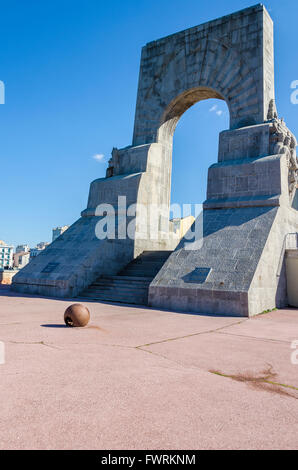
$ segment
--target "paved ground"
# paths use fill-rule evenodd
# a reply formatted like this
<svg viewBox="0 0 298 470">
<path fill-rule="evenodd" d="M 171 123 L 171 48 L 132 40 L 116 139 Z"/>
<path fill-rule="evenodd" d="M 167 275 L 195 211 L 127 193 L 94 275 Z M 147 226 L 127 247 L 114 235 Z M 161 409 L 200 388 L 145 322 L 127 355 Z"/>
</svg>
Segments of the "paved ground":
<svg viewBox="0 0 298 470">
<path fill-rule="evenodd" d="M 87 302 L 92 320 L 88 327 L 78 329 L 63 327 L 63 312 L 71 301 L 12 295 L 7 289 L 0 289 L 0 338 L 6 345 L 6 363 L 0 366 L 0 449 L 7 449 L 260 449 L 298 449 L 298 365 L 291 364 L 291 342 L 298 338 L 298 310 L 277 311 L 248 320 L 238 318 L 180 314 L 135 307 Z"/>
</svg>

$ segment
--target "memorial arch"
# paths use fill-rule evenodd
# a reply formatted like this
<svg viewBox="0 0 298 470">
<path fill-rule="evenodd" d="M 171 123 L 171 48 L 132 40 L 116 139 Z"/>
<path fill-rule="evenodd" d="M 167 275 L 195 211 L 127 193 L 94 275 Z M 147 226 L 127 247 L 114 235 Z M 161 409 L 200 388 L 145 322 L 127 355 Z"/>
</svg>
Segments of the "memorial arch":
<svg viewBox="0 0 298 470">
<path fill-rule="evenodd" d="M 205 40 L 191 39 L 191 35 L 182 37 L 178 34 L 166 39 L 172 42 L 176 52 L 170 55 L 164 53 L 163 58 L 160 49 L 160 45 L 150 44 L 142 53 L 140 79 L 133 143 L 138 144 L 164 140 L 167 130 L 171 130 L 179 118 L 189 107 L 199 101 L 210 98 L 218 98 L 226 101 L 230 111 L 230 129 L 237 128 L 246 125 L 252 125 L 263 120 L 262 110 L 257 91 L 257 74 L 253 67 L 245 64 L 235 46 L 223 44 L 218 40 Z M 157 56 L 155 61 L 152 48 Z M 185 48 L 187 39 L 189 47 Z M 180 48 L 180 53 L 176 51 Z"/>
<path fill-rule="evenodd" d="M 190 312 L 250 316 L 275 307 L 287 305 L 286 282 L 284 266 L 285 242 L 288 233 L 298 232 L 298 213 L 291 207 L 297 184 L 296 139 L 278 115 L 275 105 L 274 82 L 273 23 L 265 7 L 260 4 L 149 43 L 142 50 L 134 129 L 132 144 L 122 149 L 113 149 L 106 176 L 91 183 L 87 207 L 81 214 L 81 218 L 34 260 L 14 277 L 13 288 L 17 291 L 65 297 L 80 295 L 99 276 L 113 276 L 147 249 L 157 253 L 166 250 L 174 250 L 150 284 L 148 302 L 153 307 Z M 171 178 L 172 140 L 175 127 L 181 115 L 194 103 L 207 98 L 218 98 L 226 101 L 230 112 L 230 127 L 219 135 L 218 161 L 209 167 L 207 196 L 203 214 L 204 229 L 202 247 L 188 251 L 182 239 L 177 248 L 161 236 L 153 240 L 141 235 L 150 223 L 140 215 L 136 216 L 135 239 L 100 240 L 96 238 L 95 228 L 99 218 L 96 208 L 101 204 L 111 204 L 119 214 L 118 196 L 125 196 L 128 204 L 138 204 L 147 207 L 155 205 L 161 208 L 160 220 L 168 222 Z"/>
</svg>

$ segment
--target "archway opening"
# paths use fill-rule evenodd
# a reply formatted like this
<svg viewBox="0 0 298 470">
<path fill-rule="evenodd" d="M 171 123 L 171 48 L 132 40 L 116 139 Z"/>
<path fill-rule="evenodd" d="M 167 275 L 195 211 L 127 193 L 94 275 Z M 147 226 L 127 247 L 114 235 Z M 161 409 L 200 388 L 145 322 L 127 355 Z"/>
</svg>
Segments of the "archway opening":
<svg viewBox="0 0 298 470">
<path fill-rule="evenodd" d="M 217 163 L 218 155 L 218 144 L 220 132 L 229 128 L 230 115 L 228 106 L 222 98 L 211 98 L 198 102 L 187 109 L 175 124 L 173 143 L 172 158 L 171 199 L 171 204 L 179 204 L 181 208 L 183 204 L 190 205 L 189 209 L 186 207 L 182 216 L 195 215 L 195 204 L 202 204 L 206 198 L 208 169 L 212 164 Z M 169 218 L 173 218 L 172 213 Z"/>
</svg>

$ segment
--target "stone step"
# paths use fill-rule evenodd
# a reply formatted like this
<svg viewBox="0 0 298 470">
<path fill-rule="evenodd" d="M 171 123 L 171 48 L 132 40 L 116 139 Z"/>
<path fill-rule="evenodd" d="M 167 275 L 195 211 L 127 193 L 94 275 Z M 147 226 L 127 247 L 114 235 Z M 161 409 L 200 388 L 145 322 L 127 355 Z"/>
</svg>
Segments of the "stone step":
<svg viewBox="0 0 298 470">
<path fill-rule="evenodd" d="M 129 264 L 124 270 L 128 267 L 131 266 L 139 266 L 154 267 L 160 266 L 161 262 L 161 260 L 154 260 L 150 259 L 146 260 L 136 259 L 134 262 Z"/>
<path fill-rule="evenodd" d="M 164 264 L 163 262 L 155 263 L 149 263 L 143 262 L 145 263 L 137 262 L 136 263 L 129 265 L 122 270 L 119 274 L 126 274 L 124 273 L 128 271 L 126 270 L 132 269 L 130 268 L 136 269 L 140 268 L 148 270 L 155 270 L 160 268 L 160 266 Z"/>
<path fill-rule="evenodd" d="M 116 278 L 111 278 L 101 277 L 96 280 L 95 283 L 103 283 L 101 282 L 108 283 L 119 283 L 126 284 L 124 283 L 131 284 L 129 283 L 140 284 L 150 284 L 150 283 L 152 279 L 151 277 L 139 277 L 141 276 L 135 277 L 124 276 L 120 276 Z"/>
<path fill-rule="evenodd" d="M 146 304 L 144 303 L 148 301 L 148 292 L 144 292 L 141 296 L 141 294 L 137 295 L 136 294 L 132 295 L 115 295 L 114 293 L 110 292 L 95 293 L 93 292 L 88 292 L 84 293 L 84 298 L 88 297 L 89 298 L 101 300 L 108 300 L 117 302 L 128 303 L 135 303 L 142 304 L 140 303 Z"/>
<path fill-rule="evenodd" d="M 148 292 L 146 292 L 141 295 L 124 295 L 126 296 L 120 295 L 116 295 L 113 293 L 102 293 L 84 292 L 84 294 L 79 297 L 84 298 L 86 298 L 99 301 L 108 301 L 113 302 L 133 304 L 146 305 L 148 302 Z"/>
<path fill-rule="evenodd" d="M 144 260 L 142 257 L 138 257 L 132 262 L 137 262 L 139 261 L 143 263 L 157 263 L 166 260 L 168 257 L 168 255 L 166 256 L 159 257 L 155 256 L 153 257 L 149 256 L 144 258 Z"/>
<path fill-rule="evenodd" d="M 141 266 L 139 267 L 131 267 L 126 269 L 124 274 L 124 272 L 123 271 L 123 275 L 131 275 L 134 274 L 135 276 L 139 275 L 140 276 L 143 274 L 147 276 L 145 277 L 150 277 L 156 273 L 160 270 L 160 266 L 155 269 L 149 269 L 145 267 Z"/>
<path fill-rule="evenodd" d="M 104 285 L 97 285 L 93 284 L 87 288 L 88 291 L 98 291 L 96 292 L 103 291 L 126 292 L 135 292 L 137 293 L 142 292 L 148 290 L 148 286 L 141 286 L 137 287 L 133 285 L 132 286 Z"/>
<path fill-rule="evenodd" d="M 132 281 L 139 282 L 137 281 L 144 282 L 149 282 L 149 284 L 152 280 L 152 278 L 151 277 L 139 276 L 132 276 L 120 275 L 117 275 L 113 276 L 105 276 L 104 278 L 100 277 L 97 279 L 105 279 L 110 281 L 114 280 L 118 280 L 122 281 L 123 280 L 128 281 Z"/>
<path fill-rule="evenodd" d="M 141 262 L 140 260 L 133 263 L 131 263 L 122 270 L 119 274 L 122 275 L 127 275 L 127 273 L 129 273 L 133 271 L 140 272 L 147 272 L 151 273 L 158 272 L 165 261 L 151 263 L 153 262 Z"/>
<path fill-rule="evenodd" d="M 88 288 L 98 287 L 107 288 L 132 289 L 130 288 L 139 289 L 148 289 L 150 284 L 151 283 L 145 282 L 147 283 L 133 282 L 121 282 L 117 281 L 113 282 L 106 282 L 105 279 L 99 279 L 99 280 L 91 284 Z"/>
<path fill-rule="evenodd" d="M 159 252 L 145 251 L 123 269 L 117 275 L 100 277 L 83 292 L 80 297 L 101 301 L 125 303 L 144 305 L 148 305 L 148 293 L 150 284 L 165 262 L 171 253 L 170 251 L 163 251 Z"/>
<path fill-rule="evenodd" d="M 161 258 L 164 256 L 169 256 L 172 252 L 173 251 L 165 250 L 162 250 L 158 251 L 143 251 L 140 256 L 144 258 L 148 256 L 156 257 Z"/>
<path fill-rule="evenodd" d="M 137 289 L 145 289 L 149 287 L 150 283 L 146 282 L 147 283 L 134 282 L 136 283 L 128 282 L 118 282 L 120 281 L 114 282 L 109 282 L 103 279 L 97 281 L 92 284 L 92 287 L 95 286 L 110 287 L 108 286 L 115 287 L 124 288 L 128 288 L 132 286 Z"/>
<path fill-rule="evenodd" d="M 149 286 L 136 286 L 132 284 L 133 285 L 115 285 L 101 284 L 103 285 L 97 284 L 98 285 L 92 284 L 85 290 L 92 291 L 104 291 L 125 292 L 135 292 L 137 293 L 142 292 L 148 290 Z"/>
</svg>

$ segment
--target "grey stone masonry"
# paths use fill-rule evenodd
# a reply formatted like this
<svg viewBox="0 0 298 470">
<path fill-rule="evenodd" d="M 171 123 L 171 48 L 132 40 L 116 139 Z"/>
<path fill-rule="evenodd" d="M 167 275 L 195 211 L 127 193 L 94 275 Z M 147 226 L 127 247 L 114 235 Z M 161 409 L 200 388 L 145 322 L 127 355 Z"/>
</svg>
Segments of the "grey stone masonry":
<svg viewBox="0 0 298 470">
<path fill-rule="evenodd" d="M 248 316 L 248 292 L 263 251 L 265 244 L 277 214 L 277 208 L 253 207 L 252 208 L 211 210 L 204 211 L 203 220 L 203 246 L 197 250 L 187 249 L 189 241 L 183 240 L 150 285 L 150 304 L 162 308 L 171 308 L 177 310 L 208 313 L 232 314 L 242 316 Z M 200 269 L 208 270 L 208 276 L 204 279 L 197 279 L 196 271 Z"/>
<path fill-rule="evenodd" d="M 93 281 L 95 277 L 101 274 L 115 274 L 133 258 L 133 243 L 128 244 L 126 240 L 99 240 L 96 236 L 96 225 L 101 218 L 94 217 L 82 217 L 37 256 L 23 269 L 18 273 L 13 285 L 14 290 L 27 293 L 60 297 L 68 297 L 75 296 Z"/>
<path fill-rule="evenodd" d="M 254 159 L 233 160 L 212 165 L 209 169 L 208 176 L 208 184 L 207 199 L 204 204 L 204 208 L 231 207 L 241 206 L 272 205 L 274 206 L 279 205 L 279 200 L 281 192 L 281 156 L 277 155 Z"/>
<path fill-rule="evenodd" d="M 257 158 L 266 156 L 270 154 L 270 123 L 266 123 L 258 125 L 246 127 L 232 131 L 230 130 L 221 132 L 219 136 L 219 153 L 218 158 L 219 162 L 228 160 L 239 159 L 239 155 L 243 158 Z"/>
<path fill-rule="evenodd" d="M 133 143 L 135 145 L 167 140 L 173 133 L 174 128 L 183 112 L 196 102 L 208 98 L 219 98 L 226 101 L 230 110 L 231 129 L 249 125 L 262 124 L 267 118 L 270 101 L 274 98 L 273 35 L 273 22 L 262 4 L 241 11 L 149 43 L 144 47 L 142 51 Z"/>
</svg>

